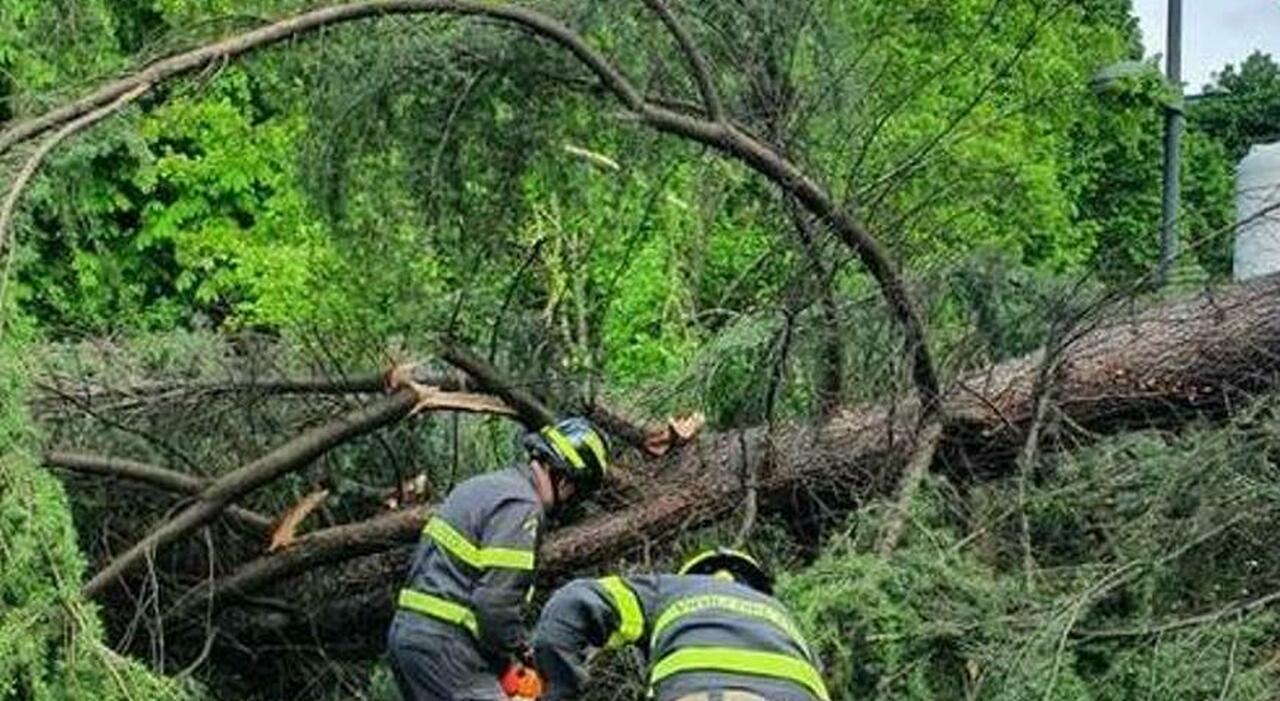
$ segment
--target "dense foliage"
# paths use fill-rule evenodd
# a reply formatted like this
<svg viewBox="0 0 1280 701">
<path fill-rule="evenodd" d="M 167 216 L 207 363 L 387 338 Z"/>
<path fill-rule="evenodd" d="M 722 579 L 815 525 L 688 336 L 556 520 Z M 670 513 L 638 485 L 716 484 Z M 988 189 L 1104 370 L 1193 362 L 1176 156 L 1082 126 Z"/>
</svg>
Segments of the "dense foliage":
<svg viewBox="0 0 1280 701">
<path fill-rule="evenodd" d="M 1241 158 L 1252 145 L 1280 140 L 1280 67 L 1272 56 L 1256 51 L 1238 66 L 1229 65 L 1214 76 L 1214 80 L 1190 106 L 1190 116 L 1195 125 L 1221 142 L 1233 158 Z"/>
<path fill-rule="evenodd" d="M 0 560 L 4 564 L 0 583 L 0 698 L 40 701 L 80 698 L 121 700 L 143 698 L 174 701 L 197 697 L 190 682 L 180 682 L 149 672 L 138 662 L 119 655 L 106 644 L 96 608 L 82 597 L 78 589 L 86 566 L 71 518 L 67 497 L 55 475 L 39 468 L 36 450 L 38 438 L 27 414 L 25 399 L 29 367 L 20 361 L 23 346 L 10 335 L 0 349 Z"/>
<path fill-rule="evenodd" d="M 810 567 L 786 580 L 782 589 L 829 660 L 828 676 L 845 698 L 937 699 L 1132 699 L 1159 692 L 1171 698 L 1269 699 L 1279 692 L 1273 653 L 1275 614 L 1248 605 L 1270 593 L 1280 572 L 1267 544 L 1277 524 L 1275 454 L 1278 446 L 1275 407 L 1269 402 L 1251 409 L 1229 427 L 1193 430 L 1183 435 L 1135 434 L 1044 463 L 1046 478 L 1025 504 L 1035 567 L 1026 570 L 1017 520 L 1009 506 L 1018 496 L 1009 485 L 986 487 L 961 503 L 945 482 L 936 484 L 907 546 L 890 558 L 872 555 L 863 540 L 875 532 L 875 514 L 865 514 Z"/>
<path fill-rule="evenodd" d="M 847 381 L 835 400 L 879 401 L 909 386 L 897 331 L 850 252 L 745 167 L 635 126 L 559 50 L 513 31 L 450 20 L 400 17 L 337 28 L 169 83 L 53 152 L 18 209 L 0 349 L 0 698 L 181 698 L 199 691 L 110 652 L 105 635 L 137 652 L 148 645 L 136 619 L 100 621 L 77 592 L 86 564 L 124 546 L 174 506 L 168 496 L 130 492 L 133 520 L 118 518 L 116 485 L 70 478 L 68 494 L 36 460 L 43 437 L 26 415 L 24 376 L 41 373 L 126 385 L 156 376 L 206 380 L 237 372 L 322 375 L 428 355 L 441 337 L 457 337 L 565 406 L 600 394 L 642 415 L 701 409 L 714 429 L 814 418 L 833 342 Z M 1096 293 L 1131 296 L 1158 259 L 1162 115 L 1173 95 L 1152 62 L 1122 80 L 1097 81 L 1102 68 L 1144 55 L 1130 1 L 849 0 L 675 2 L 712 64 L 726 103 L 748 128 L 814 174 L 895 252 L 920 302 L 946 378 L 1033 350 Z M 1280 584 L 1280 565 L 1266 546 L 1278 523 L 1276 410 L 1264 400 L 1224 426 L 1121 436 L 1036 461 L 1036 484 L 1024 495 L 1012 484 L 931 483 L 903 547 L 892 556 L 872 555 L 879 510 L 835 517 L 838 533 L 801 548 L 781 522 L 760 524 L 762 551 L 790 573 L 781 589 L 822 653 L 838 698 L 1015 699 L 1276 698 L 1275 616 L 1243 605 Z M 300 0 L 0 0 L 0 122 L 56 105 L 107 75 L 302 8 Z M 1253 144 L 1277 136 L 1280 66 L 1260 53 L 1222 71 L 1190 110 L 1184 157 L 1182 288 L 1217 282 L 1229 275 L 1234 162 Z M 203 476 L 222 473 L 275 445 L 284 430 L 312 425 L 344 407 L 340 399 L 305 404 L 249 399 L 238 405 L 197 401 L 172 410 L 126 413 L 121 424 L 90 415 L 50 423 L 56 444 L 148 458 Z M 325 456 L 321 478 L 291 475 L 243 504 L 274 515 L 319 485 L 339 496 L 321 518 L 335 524 L 368 514 L 371 489 L 424 473 L 434 493 L 513 454 L 510 432 L 497 420 L 450 418 L 405 424 Z M 641 3 L 544 2 L 650 92 L 684 100 L 697 94 L 668 38 Z M 347 696 L 393 699 L 385 669 L 326 661 L 298 697 Z M 271 696 L 214 660 L 195 674 L 228 698 Z M 625 659 L 609 670 L 608 698 L 640 668 Z M 149 663 L 167 659 L 152 633 Z"/>
<path fill-rule="evenodd" d="M 503 324 L 562 338 L 543 366 L 602 371 L 622 386 L 671 375 L 728 315 L 750 312 L 777 292 L 738 281 L 765 271 L 782 286 L 804 268 L 778 251 L 791 220 L 766 189 L 738 170 L 618 122 L 599 99 L 575 91 L 562 58 L 534 44 L 436 22 L 387 21 L 370 30 L 339 30 L 320 42 L 262 56 L 185 83 L 59 156 L 29 196 L 20 277 L 24 307 L 60 334 L 198 325 L 389 336 L 440 327 L 462 303 L 462 323 L 504 312 Z M 1162 100 L 1158 82 L 1146 81 L 1098 95 L 1089 80 L 1099 66 L 1136 55 L 1139 44 L 1125 1 L 1050 11 L 1030 2 L 1001 7 L 970 0 L 957 3 L 818 3 L 803 13 L 787 4 L 751 6 L 746 13 L 708 6 L 705 19 L 772 40 L 730 46 L 708 28 L 703 37 L 715 60 L 746 75 L 723 86 L 760 130 L 821 172 L 837 192 L 861 202 L 865 218 L 919 269 L 947 269 L 983 248 L 1000 249 L 1013 263 L 1054 271 L 1100 270 L 1111 283 L 1131 280 L 1154 261 Z M 34 42 L 65 18 L 49 4 L 19 5 L 2 61 L 22 98 L 121 66 L 131 55 L 189 43 L 213 29 L 194 21 L 223 11 L 218 2 L 77 3 L 74 17 L 93 42 Z M 1231 166 L 1210 139 L 1191 133 L 1187 150 L 1188 228 L 1194 259 L 1215 275 L 1226 272 L 1219 232 L 1227 220 Z M 655 46 L 654 29 L 628 11 L 581 8 L 578 19 L 602 46 Z M 668 68 L 648 68 L 619 51 L 623 64 L 662 81 Z M 585 281 L 566 272 L 591 269 Z"/>
</svg>

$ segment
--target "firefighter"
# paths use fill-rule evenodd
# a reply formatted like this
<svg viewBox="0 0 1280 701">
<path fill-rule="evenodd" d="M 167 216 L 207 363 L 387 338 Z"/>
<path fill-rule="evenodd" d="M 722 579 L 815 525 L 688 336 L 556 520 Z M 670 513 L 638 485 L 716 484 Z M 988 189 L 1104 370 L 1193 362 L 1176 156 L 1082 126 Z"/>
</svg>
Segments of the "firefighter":
<svg viewBox="0 0 1280 701">
<path fill-rule="evenodd" d="M 723 547 L 694 556 L 675 574 L 573 580 L 555 593 L 541 614 L 534 635 L 534 663 L 545 681 L 546 701 L 565 701 L 577 698 L 588 679 L 586 664 L 592 650 L 634 645 L 647 652 L 650 696 L 658 701 L 829 701 L 817 660 L 786 609 L 772 595 L 772 578 L 751 556 Z"/>
<path fill-rule="evenodd" d="M 506 701 L 507 696 L 498 682 L 532 655 L 520 611 L 533 592 L 538 545 L 546 513 L 588 495 L 601 484 L 608 468 L 608 438 L 584 418 L 569 418 L 521 438 L 530 458 L 526 463 L 471 478 L 454 489 L 425 524 L 403 589 L 399 592 L 396 612 L 388 634 L 389 660 L 405 701 Z"/>
</svg>

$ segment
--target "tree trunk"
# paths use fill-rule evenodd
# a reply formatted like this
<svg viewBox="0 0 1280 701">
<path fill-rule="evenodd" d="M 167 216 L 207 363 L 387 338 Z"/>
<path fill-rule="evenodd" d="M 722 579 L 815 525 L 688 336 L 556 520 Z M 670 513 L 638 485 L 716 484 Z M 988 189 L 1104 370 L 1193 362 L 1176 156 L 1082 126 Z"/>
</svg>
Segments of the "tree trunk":
<svg viewBox="0 0 1280 701">
<path fill-rule="evenodd" d="M 1082 432 L 1079 441 L 1129 428 L 1176 425 L 1191 417 L 1222 413 L 1257 392 L 1275 388 L 1280 359 L 1280 277 L 1274 276 L 1222 291 L 1108 319 L 1069 341 L 1062 353 L 1056 406 Z M 778 509 L 801 489 L 843 495 L 849 503 L 890 490 L 911 446 L 919 411 L 910 399 L 895 407 L 882 405 L 842 410 L 820 425 L 777 426 L 772 450 L 764 450 L 765 427 L 710 435 L 670 457 L 665 468 L 651 475 L 648 496 L 628 508 L 601 515 L 555 532 L 542 549 L 540 566 L 546 585 L 569 573 L 604 564 L 635 549 L 731 513 L 740 506 L 743 488 L 739 478 L 742 445 L 752 459 L 773 456 L 759 483 L 760 509 Z M 309 605 L 296 614 L 241 618 L 240 636 L 275 638 L 282 636 L 321 641 L 332 654 L 376 655 L 392 610 L 391 597 L 402 581 L 408 546 L 368 556 L 374 542 L 411 541 L 421 521 L 398 513 L 343 527 L 342 538 L 327 538 L 322 531 L 305 537 L 291 551 L 265 558 L 328 563 L 362 555 L 343 569 L 344 592 L 328 605 Z M 965 477 L 995 477 L 1009 472 L 1034 411 L 1034 387 L 1042 352 L 996 365 L 952 384 L 946 392 L 942 444 L 934 467 L 957 472 L 956 465 L 974 466 Z M 255 562 L 248 567 L 274 574 L 254 581 L 239 575 L 236 594 L 248 594 L 306 570 Z"/>
</svg>

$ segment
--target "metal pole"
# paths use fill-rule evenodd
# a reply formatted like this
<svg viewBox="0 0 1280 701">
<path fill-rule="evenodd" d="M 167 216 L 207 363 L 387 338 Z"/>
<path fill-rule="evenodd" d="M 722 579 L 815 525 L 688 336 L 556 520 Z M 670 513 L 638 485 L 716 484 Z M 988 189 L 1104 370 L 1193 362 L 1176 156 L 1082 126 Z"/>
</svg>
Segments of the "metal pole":
<svg viewBox="0 0 1280 701">
<path fill-rule="evenodd" d="M 1178 251 L 1178 215 L 1180 196 L 1180 146 L 1184 123 L 1181 68 L 1182 28 L 1182 0 L 1168 0 L 1167 55 L 1167 79 L 1175 93 L 1173 103 L 1166 107 L 1162 209 L 1162 220 L 1160 244 L 1160 262 L 1156 284 L 1160 288 L 1167 282 Z"/>
</svg>

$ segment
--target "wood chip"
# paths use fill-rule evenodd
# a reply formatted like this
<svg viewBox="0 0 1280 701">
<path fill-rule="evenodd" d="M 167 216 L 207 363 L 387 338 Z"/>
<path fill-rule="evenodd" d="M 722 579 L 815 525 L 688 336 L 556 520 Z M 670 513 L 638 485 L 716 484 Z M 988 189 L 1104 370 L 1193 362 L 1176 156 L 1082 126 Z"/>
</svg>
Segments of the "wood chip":
<svg viewBox="0 0 1280 701">
<path fill-rule="evenodd" d="M 327 498 L 329 494 L 328 490 L 322 489 L 308 494 L 282 515 L 271 535 L 268 552 L 275 552 L 288 547 L 295 542 L 297 529 L 310 513 L 320 506 Z"/>
</svg>

